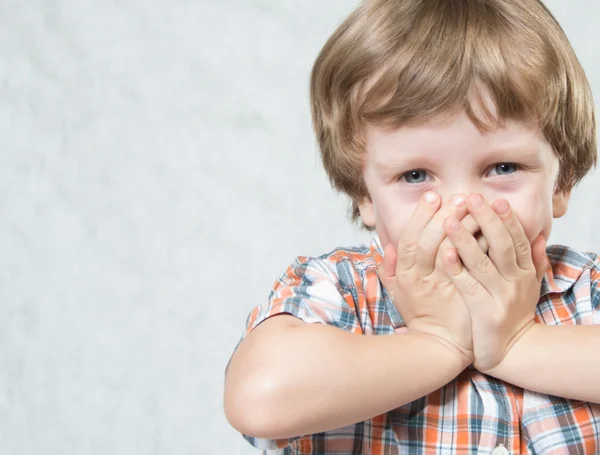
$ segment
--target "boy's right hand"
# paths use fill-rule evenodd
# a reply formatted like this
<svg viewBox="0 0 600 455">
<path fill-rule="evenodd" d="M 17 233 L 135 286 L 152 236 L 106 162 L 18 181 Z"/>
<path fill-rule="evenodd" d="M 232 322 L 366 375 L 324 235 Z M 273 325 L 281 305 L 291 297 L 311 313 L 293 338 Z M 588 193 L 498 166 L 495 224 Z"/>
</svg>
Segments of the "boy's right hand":
<svg viewBox="0 0 600 455">
<path fill-rule="evenodd" d="M 440 208 L 440 198 L 436 193 L 428 192 L 424 196 L 404 230 L 396 248 L 391 244 L 385 246 L 383 260 L 378 270 L 379 277 L 405 322 L 409 332 L 417 333 L 436 338 L 452 350 L 465 357 L 470 364 L 473 360 L 471 325 L 471 317 L 462 297 L 446 273 L 441 262 L 441 255 L 445 255 L 447 259 L 454 257 L 458 260 L 457 252 L 453 247 L 443 248 L 446 235 L 443 226 L 444 219 L 451 215 L 457 217 L 473 233 L 479 228 L 471 222 L 468 227 L 463 219 L 467 214 L 464 197 L 456 196 L 448 206 Z M 480 242 L 481 247 L 486 250 L 488 246 Z"/>
</svg>

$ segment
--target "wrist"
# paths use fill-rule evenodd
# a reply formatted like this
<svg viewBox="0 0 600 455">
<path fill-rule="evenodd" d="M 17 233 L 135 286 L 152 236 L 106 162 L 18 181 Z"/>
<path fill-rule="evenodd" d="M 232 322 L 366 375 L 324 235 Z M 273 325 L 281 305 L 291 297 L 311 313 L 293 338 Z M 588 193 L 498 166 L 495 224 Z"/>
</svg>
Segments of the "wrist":
<svg viewBox="0 0 600 455">
<path fill-rule="evenodd" d="M 416 330 L 409 328 L 408 334 L 411 336 L 427 340 L 443 347 L 456 361 L 459 366 L 461 371 L 473 363 L 474 360 L 473 351 L 457 344 L 440 335 L 429 331 L 427 332 Z"/>
<path fill-rule="evenodd" d="M 484 369 L 476 368 L 481 372 L 490 376 L 497 377 L 502 371 L 509 358 L 514 351 L 514 347 L 519 343 L 525 342 L 524 340 L 534 336 L 541 325 L 532 320 L 517 332 L 508 343 L 502 358 L 496 365 L 490 368 Z"/>
</svg>

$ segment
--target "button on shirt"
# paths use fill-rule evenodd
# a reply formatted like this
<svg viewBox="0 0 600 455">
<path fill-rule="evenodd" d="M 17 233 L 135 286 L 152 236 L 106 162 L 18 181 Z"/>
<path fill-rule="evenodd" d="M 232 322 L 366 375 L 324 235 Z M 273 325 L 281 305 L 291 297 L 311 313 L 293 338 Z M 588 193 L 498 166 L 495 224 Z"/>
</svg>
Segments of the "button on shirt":
<svg viewBox="0 0 600 455">
<path fill-rule="evenodd" d="M 507 449 L 501 444 L 493 450 L 492 451 L 491 455 L 509 455 L 509 453 Z"/>
<path fill-rule="evenodd" d="M 255 447 L 267 450 L 280 449 L 280 454 L 371 454 L 378 455 L 409 454 L 413 455 L 512 454 L 600 454 L 600 405 L 556 397 L 523 389 L 481 373 L 470 367 L 447 385 L 421 398 L 375 418 L 333 431 L 283 440 L 268 440 L 243 436 Z M 288 313 L 308 323 L 328 324 L 346 331 L 367 336 L 384 336 L 406 331 L 403 320 L 378 279 L 376 270 L 382 256 L 381 244 L 376 234 L 370 246 L 338 249 L 319 257 L 298 257 L 277 281 L 267 300 L 251 312 L 243 338 L 264 320 L 275 315 Z M 600 324 L 600 262 L 597 254 L 579 253 L 563 246 L 552 246 L 546 249 L 550 265 L 542 282 L 541 294 L 536 313 L 536 322 L 551 325 Z M 598 347 L 590 347 L 590 362 L 598 361 Z"/>
</svg>

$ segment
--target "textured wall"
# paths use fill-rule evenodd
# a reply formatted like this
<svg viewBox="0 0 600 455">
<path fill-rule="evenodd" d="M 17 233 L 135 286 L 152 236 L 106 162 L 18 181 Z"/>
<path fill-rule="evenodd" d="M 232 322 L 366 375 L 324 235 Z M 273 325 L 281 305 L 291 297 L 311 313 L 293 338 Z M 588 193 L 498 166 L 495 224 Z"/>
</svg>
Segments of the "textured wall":
<svg viewBox="0 0 600 455">
<path fill-rule="evenodd" d="M 364 241 L 367 237 L 345 221 L 345 201 L 331 192 L 319 165 L 310 126 L 307 97 L 309 69 L 322 43 L 356 2 L 348 0 L 239 0 L 201 1 L 0 0 L 0 455 L 250 454 L 255 452 L 226 424 L 221 403 L 224 366 L 241 333 L 248 310 L 265 297 L 272 283 L 296 254 L 319 254 L 339 245 Z M 597 38 L 600 4 L 597 0 L 547 1 L 565 26 L 600 98 L 600 42 Z M 556 226 L 553 240 L 600 252 L 599 176 L 595 173 L 575 193 L 570 215 Z"/>
</svg>

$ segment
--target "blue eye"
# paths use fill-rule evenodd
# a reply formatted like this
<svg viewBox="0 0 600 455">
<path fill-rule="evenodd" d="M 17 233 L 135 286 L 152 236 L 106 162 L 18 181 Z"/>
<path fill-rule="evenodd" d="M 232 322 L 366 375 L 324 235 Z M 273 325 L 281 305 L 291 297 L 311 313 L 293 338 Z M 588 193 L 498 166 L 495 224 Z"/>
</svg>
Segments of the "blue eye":
<svg viewBox="0 0 600 455">
<path fill-rule="evenodd" d="M 427 180 L 427 172 L 423 170 L 414 170 L 406 173 L 402 175 L 402 179 L 404 179 L 407 183 L 412 184 L 422 183 L 423 182 Z"/>
<path fill-rule="evenodd" d="M 519 166 L 513 163 L 500 163 L 495 165 L 494 165 L 491 170 L 490 174 L 501 175 L 508 175 L 513 173 L 517 171 Z"/>
</svg>

